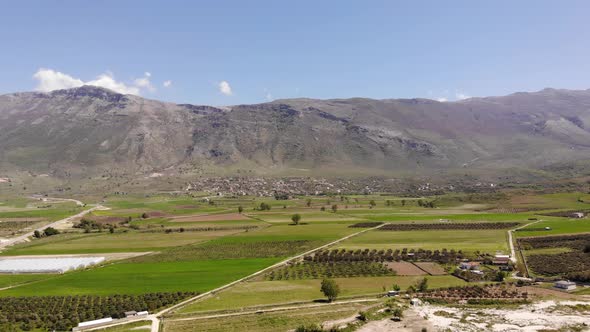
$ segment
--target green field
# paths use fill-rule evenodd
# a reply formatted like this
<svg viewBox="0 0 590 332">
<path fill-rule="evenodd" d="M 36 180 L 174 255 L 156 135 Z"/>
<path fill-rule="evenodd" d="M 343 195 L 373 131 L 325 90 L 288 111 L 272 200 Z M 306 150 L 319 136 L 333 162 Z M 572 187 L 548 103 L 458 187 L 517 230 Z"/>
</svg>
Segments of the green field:
<svg viewBox="0 0 590 332">
<path fill-rule="evenodd" d="M 170 262 L 146 263 L 116 263 L 93 269 L 84 271 L 66 273 L 64 275 L 6 290 L 0 292 L 0 296 L 38 296 L 49 295 L 82 294 L 110 295 L 117 294 L 134 294 L 158 292 L 190 291 L 203 292 L 233 281 L 279 261 L 275 258 L 257 258 L 255 259 L 242 259 Z"/>
<path fill-rule="evenodd" d="M 40 296 L 78 294 L 106 295 L 185 291 L 205 292 L 251 274 L 277 262 L 366 229 L 348 227 L 356 223 L 376 221 L 395 223 L 437 223 L 439 219 L 448 219 L 455 223 L 517 222 L 524 224 L 542 220 L 514 233 L 516 237 L 590 232 L 589 219 L 576 220 L 565 218 L 540 216 L 544 212 L 587 208 L 590 195 L 578 193 L 560 194 L 524 194 L 512 195 L 498 193 L 494 194 L 456 194 L 419 198 L 437 203 L 435 208 L 418 207 L 418 198 L 405 198 L 388 195 L 352 195 L 345 197 L 298 197 L 287 200 L 276 200 L 270 197 L 210 198 L 163 194 L 107 196 L 102 204 L 111 208 L 94 212 L 85 218 L 115 223 L 115 231 L 73 228 L 58 235 L 36 239 L 4 250 L 0 255 L 22 255 L 147 252 L 151 254 L 106 263 L 95 268 L 58 275 L 0 275 L 0 292 L 0 296 Z M 214 311 L 265 308 L 288 303 L 318 304 L 324 297 L 319 290 L 321 279 L 264 281 L 259 276 L 184 307 L 171 316 L 164 326 L 165 331 L 189 330 L 220 331 L 244 330 L 244 325 L 253 331 L 270 331 L 295 328 L 301 322 L 320 322 L 329 317 L 348 316 L 355 305 L 343 306 L 341 311 L 327 311 L 321 314 L 316 311 L 295 310 L 302 316 L 297 320 L 284 313 L 223 319 L 223 326 L 213 320 L 179 321 L 173 320 Z M 337 244 L 329 249 L 390 249 L 461 250 L 467 254 L 508 252 L 507 229 L 487 230 L 433 230 L 387 231 L 371 230 Z M 385 277 L 352 277 L 336 279 L 342 291 L 339 298 L 374 297 L 397 283 L 404 289 L 420 280 L 423 276 L 389 276 Z M 81 209 L 69 203 L 55 203 L 50 207 L 38 207 L 26 198 L 17 198 L 0 203 L 0 218 L 42 218 L 46 220 L 57 220 L 77 213 Z M 430 288 L 465 285 L 465 281 L 449 275 L 428 277 Z M 526 254 L 555 254 L 566 251 L 562 248 L 532 250 Z M 291 216 L 296 213 L 301 215 L 300 225 L 292 225 Z M 270 212 L 257 209 L 261 202 L 271 204 Z M 134 325 L 114 330 L 123 331 L 142 325 Z M 239 205 L 243 208 L 243 215 L 237 215 Z M 339 205 L 336 213 L 331 210 L 333 204 Z M 248 230 L 243 226 L 258 226 Z"/>
<path fill-rule="evenodd" d="M 375 230 L 347 240 L 338 244 L 335 248 L 358 249 L 401 249 L 406 248 L 411 249 L 440 250 L 444 248 L 449 249 L 462 250 L 465 252 L 474 252 L 476 251 L 494 253 L 496 251 L 508 251 L 507 234 L 506 230 L 438 230 L 416 231 L 383 231 Z"/>
<path fill-rule="evenodd" d="M 240 332 L 244 331 L 261 332 L 291 331 L 301 325 L 320 324 L 324 321 L 347 318 L 376 304 L 372 303 L 358 304 L 360 303 L 344 304 L 336 304 L 331 305 L 320 305 L 319 307 L 305 308 L 293 310 L 255 314 L 242 315 L 233 317 L 225 317 L 219 319 L 177 320 L 171 319 L 167 319 L 164 325 L 164 331 L 169 332 L 181 331 L 234 332 Z"/>
<path fill-rule="evenodd" d="M 309 280 L 271 281 L 258 281 L 242 283 L 230 289 L 219 293 L 203 301 L 192 304 L 181 309 L 178 314 L 183 314 L 202 311 L 225 310 L 239 309 L 246 307 L 253 307 L 274 304 L 285 304 L 295 302 L 307 302 L 325 299 L 320 290 L 321 279 Z M 341 297 L 383 294 L 383 287 L 390 289 L 393 284 L 397 284 L 404 289 L 422 279 L 420 276 L 394 276 L 390 277 L 369 277 L 335 278 L 342 290 Z M 466 281 L 450 276 L 428 276 L 429 287 L 433 288 L 464 285 Z"/>
<path fill-rule="evenodd" d="M 543 221 L 530 225 L 514 233 L 519 237 L 539 236 L 580 233 L 590 232 L 590 219 L 549 218 L 542 217 Z M 544 227 L 549 227 L 551 230 L 545 230 Z M 532 229 L 531 231 L 527 231 L 527 229 Z M 552 219 L 550 220 L 544 220 L 546 219 Z"/>
<path fill-rule="evenodd" d="M 153 233 L 145 233 L 132 231 L 125 233 L 121 233 L 109 234 L 108 232 L 87 234 L 63 234 L 34 241 L 29 243 L 17 245 L 2 253 L 4 255 L 25 255 L 58 254 L 95 253 L 128 252 L 145 252 L 161 250 L 165 248 L 202 242 L 226 235 L 233 234 L 241 231 L 237 230 L 222 231 L 171 233 L 168 234 L 163 232 Z"/>
</svg>

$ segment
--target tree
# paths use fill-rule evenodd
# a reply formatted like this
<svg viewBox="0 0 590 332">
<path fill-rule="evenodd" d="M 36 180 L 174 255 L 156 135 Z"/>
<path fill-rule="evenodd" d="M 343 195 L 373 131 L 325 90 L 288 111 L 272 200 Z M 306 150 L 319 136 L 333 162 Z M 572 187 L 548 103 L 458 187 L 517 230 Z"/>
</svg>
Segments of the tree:
<svg viewBox="0 0 590 332">
<path fill-rule="evenodd" d="M 112 235 L 115 231 L 115 228 L 112 226 L 109 227 L 109 231 Z"/>
<path fill-rule="evenodd" d="M 372 209 L 375 205 L 376 207 L 376 202 L 374 200 L 370 200 L 370 203 L 369 203 Z"/>
<path fill-rule="evenodd" d="M 312 200 L 311 199 L 307 199 L 306 204 L 307 207 L 311 207 Z"/>
<path fill-rule="evenodd" d="M 300 220 L 301 220 L 301 215 L 299 214 L 294 214 L 291 218 L 291 219 L 295 225 L 298 225 Z"/>
<path fill-rule="evenodd" d="M 321 211 L 325 211 L 325 207 L 323 205 L 320 209 Z"/>
<path fill-rule="evenodd" d="M 331 210 L 332 208 L 332 212 L 336 213 L 338 209 L 338 207 L 335 203 L 333 206 L 332 204 Z"/>
<path fill-rule="evenodd" d="M 390 207 L 392 205 L 392 201 L 390 200 L 386 200 L 386 206 Z"/>
<path fill-rule="evenodd" d="M 340 289 L 337 283 L 332 279 L 323 279 L 321 283 L 321 292 L 327 297 L 329 302 L 331 302 L 335 300 L 339 294 L 340 293 Z"/>
<path fill-rule="evenodd" d="M 59 230 L 56 229 L 52 227 L 46 227 L 44 231 L 45 236 L 49 236 L 56 235 L 60 233 Z"/>
<path fill-rule="evenodd" d="M 402 199 L 401 201 L 401 205 L 404 206 L 405 206 L 406 202 L 406 200 Z"/>
<path fill-rule="evenodd" d="M 149 216 L 145 211 L 144 213 L 142 213 L 141 217 L 142 219 L 146 219 L 150 217 Z"/>
<path fill-rule="evenodd" d="M 396 291 L 400 291 L 401 289 L 401 287 L 397 284 L 393 284 L 392 287 L 393 290 Z"/>
<path fill-rule="evenodd" d="M 271 206 L 269 204 L 262 202 L 261 204 L 260 202 L 259 210 L 263 211 L 267 210 L 271 210 Z"/>
<path fill-rule="evenodd" d="M 424 292 L 428 290 L 428 279 L 425 277 L 416 283 L 415 289 L 420 292 Z"/>
<path fill-rule="evenodd" d="M 240 215 L 243 211 L 243 207 L 242 206 L 238 206 L 238 212 Z"/>
<path fill-rule="evenodd" d="M 38 230 L 35 230 L 34 233 L 33 237 L 34 236 L 36 238 L 40 238 L 42 237 L 42 233 Z"/>
</svg>

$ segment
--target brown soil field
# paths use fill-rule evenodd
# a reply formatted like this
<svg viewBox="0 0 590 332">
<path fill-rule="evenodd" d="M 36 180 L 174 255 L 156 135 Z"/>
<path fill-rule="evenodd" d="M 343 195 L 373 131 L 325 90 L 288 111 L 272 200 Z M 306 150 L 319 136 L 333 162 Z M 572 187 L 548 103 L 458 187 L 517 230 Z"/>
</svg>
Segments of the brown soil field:
<svg viewBox="0 0 590 332">
<path fill-rule="evenodd" d="M 161 211 L 149 211 L 147 213 L 149 217 L 165 217 L 171 215 Z"/>
<path fill-rule="evenodd" d="M 100 224 L 117 224 L 125 221 L 125 218 L 121 217 L 111 216 L 93 216 L 89 218 L 88 218 Z"/>
<path fill-rule="evenodd" d="M 241 220 L 250 220 L 247 216 L 237 213 L 228 213 L 224 214 L 207 214 L 183 216 L 179 217 L 174 217 L 169 220 L 175 222 L 198 222 L 219 221 L 225 221 L 232 220 L 230 221 Z"/>
<path fill-rule="evenodd" d="M 395 271 L 396 271 L 397 275 L 406 276 L 415 276 L 426 275 L 428 274 L 413 264 L 409 262 L 405 262 L 401 261 L 402 262 L 391 262 L 385 263 L 386 266 L 391 269 Z"/>
<path fill-rule="evenodd" d="M 436 263 L 432 262 L 416 262 L 415 265 L 419 267 L 421 269 L 425 271 L 429 274 L 434 276 L 435 275 L 445 275 L 447 274 L 443 267 Z"/>
</svg>

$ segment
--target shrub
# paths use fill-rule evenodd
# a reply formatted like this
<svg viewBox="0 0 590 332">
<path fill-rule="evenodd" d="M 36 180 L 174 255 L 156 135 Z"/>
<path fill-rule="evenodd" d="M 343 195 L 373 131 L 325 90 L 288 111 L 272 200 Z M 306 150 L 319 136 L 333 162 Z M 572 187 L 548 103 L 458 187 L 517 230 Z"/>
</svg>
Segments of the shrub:
<svg viewBox="0 0 590 332">
<path fill-rule="evenodd" d="M 59 230 L 56 229 L 52 227 L 47 227 L 46 229 L 45 227 L 44 234 L 46 236 L 51 236 L 56 235 L 60 233 Z"/>
</svg>

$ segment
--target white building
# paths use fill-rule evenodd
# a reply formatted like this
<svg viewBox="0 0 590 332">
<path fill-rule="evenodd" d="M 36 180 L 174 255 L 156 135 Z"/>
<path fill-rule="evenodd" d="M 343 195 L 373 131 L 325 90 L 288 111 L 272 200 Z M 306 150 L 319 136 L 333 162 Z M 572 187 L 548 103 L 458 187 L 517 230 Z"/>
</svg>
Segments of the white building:
<svg viewBox="0 0 590 332">
<path fill-rule="evenodd" d="M 575 290 L 576 288 L 576 284 L 573 282 L 565 280 L 561 280 L 554 283 L 554 287 L 559 289 L 562 290 L 568 291 Z"/>
</svg>

